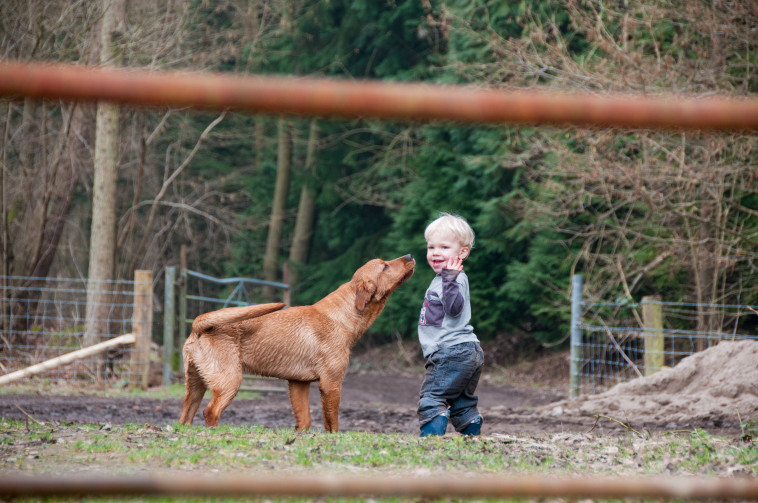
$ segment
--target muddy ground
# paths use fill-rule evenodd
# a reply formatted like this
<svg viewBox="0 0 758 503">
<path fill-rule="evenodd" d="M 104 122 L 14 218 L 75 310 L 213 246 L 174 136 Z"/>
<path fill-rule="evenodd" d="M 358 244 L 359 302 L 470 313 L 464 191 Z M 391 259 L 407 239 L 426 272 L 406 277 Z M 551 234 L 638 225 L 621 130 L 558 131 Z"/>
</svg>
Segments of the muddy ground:
<svg viewBox="0 0 758 503">
<path fill-rule="evenodd" d="M 162 399 L 138 397 L 65 396 L 19 395 L 0 395 L 0 417 L 24 419 L 27 413 L 39 422 L 57 421 L 65 423 L 123 424 L 128 423 L 162 425 L 176 423 L 181 411 L 181 399 Z M 344 381 L 340 415 L 340 429 L 376 432 L 415 432 L 418 427 L 415 413 L 422 376 L 381 374 L 374 372 L 350 372 Z M 489 431 L 506 432 L 516 428 L 524 430 L 561 427 L 558 421 L 542 421 L 543 426 L 536 425 L 529 412 L 531 408 L 565 398 L 565 394 L 557 390 L 520 388 L 510 385 L 499 385 L 481 383 L 478 393 Z M 294 421 L 286 393 L 262 393 L 259 398 L 237 397 L 222 415 L 221 424 L 256 424 L 271 428 L 292 428 Z M 319 389 L 314 382 L 311 389 L 311 408 L 315 430 L 322 430 Z M 202 415 L 199 411 L 195 422 L 202 425 Z M 203 407 L 210 399 L 206 396 Z"/>
<path fill-rule="evenodd" d="M 549 354 L 516 364 L 501 367 L 491 361 L 485 364 L 485 372 L 477 390 L 481 414 L 486 418 L 483 432 L 492 434 L 579 433 L 594 429 L 594 433 L 640 431 L 658 432 L 699 429 L 725 436 L 740 435 L 740 421 L 758 421 L 758 341 L 725 342 L 684 359 L 675 367 L 616 386 L 601 394 L 568 399 L 568 353 Z M 354 354 L 343 388 L 339 419 L 341 431 L 351 431 L 416 433 L 418 429 L 416 410 L 423 374 L 423 359 L 401 345 Z M 48 394 L 0 394 L 0 417 L 64 423 L 169 425 L 177 423 L 181 410 L 181 398 L 119 397 L 97 396 L 90 394 Z M 221 424 L 260 425 L 269 428 L 292 428 L 294 421 L 286 392 L 239 395 L 221 415 Z M 310 396 L 314 430 L 323 430 L 319 391 L 314 382 Z M 195 419 L 196 424 L 202 424 L 202 407 Z M 273 383 L 286 390 L 283 380 Z"/>
<path fill-rule="evenodd" d="M 538 385 L 531 379 L 523 383 L 495 383 L 489 378 L 478 387 L 481 411 L 486 418 L 484 434 L 586 432 L 595 425 L 594 433 L 617 433 L 627 431 L 624 427 L 607 418 L 596 419 L 593 414 L 610 414 L 603 410 L 571 415 L 553 404 L 567 398 L 567 388 L 550 385 Z M 52 395 L 16 394 L 0 396 L 0 417 L 23 420 L 28 417 L 41 422 L 78 423 L 119 425 L 128 423 L 160 426 L 176 423 L 181 411 L 181 398 L 163 399 L 144 397 L 111 397 L 84 395 Z M 414 433 L 419 430 L 415 413 L 422 376 L 360 371 L 351 371 L 344 382 L 339 421 L 341 431 L 395 432 Z M 286 393 L 269 392 L 254 398 L 237 397 L 221 416 L 221 424 L 254 424 L 272 428 L 291 428 L 294 422 Z M 739 433 L 739 424 L 714 423 L 706 419 L 685 421 L 640 424 L 630 422 L 629 426 L 658 431 L 701 428 L 714 434 L 735 435 Z M 314 430 L 322 430 L 318 387 L 313 383 L 311 390 L 311 408 Z M 203 424 L 200 411 L 195 420 L 196 424 Z M 616 417 L 620 421 L 626 421 L 626 417 Z M 202 407 L 209 401 L 207 396 Z"/>
</svg>

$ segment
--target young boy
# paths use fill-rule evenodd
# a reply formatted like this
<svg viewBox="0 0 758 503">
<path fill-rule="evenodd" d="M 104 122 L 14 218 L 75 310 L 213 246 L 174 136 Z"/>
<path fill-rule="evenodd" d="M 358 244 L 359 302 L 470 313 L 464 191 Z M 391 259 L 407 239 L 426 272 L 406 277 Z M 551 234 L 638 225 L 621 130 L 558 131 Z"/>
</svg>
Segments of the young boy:
<svg viewBox="0 0 758 503">
<path fill-rule="evenodd" d="M 478 399 L 474 393 L 478 384 L 483 364 L 483 353 L 472 326 L 468 324 L 471 317 L 468 279 L 463 270 L 463 260 L 468 257 L 474 242 L 474 233 L 466 220 L 459 216 L 443 213 L 428 226 L 424 235 L 427 242 L 427 261 L 436 274 L 425 294 L 424 302 L 420 315 L 418 330 L 419 339 L 426 362 L 426 373 L 420 394 L 418 413 L 422 437 L 433 435 L 444 435 L 449 419 L 457 431 L 465 435 L 479 435 L 483 418 L 477 410 Z"/>
</svg>

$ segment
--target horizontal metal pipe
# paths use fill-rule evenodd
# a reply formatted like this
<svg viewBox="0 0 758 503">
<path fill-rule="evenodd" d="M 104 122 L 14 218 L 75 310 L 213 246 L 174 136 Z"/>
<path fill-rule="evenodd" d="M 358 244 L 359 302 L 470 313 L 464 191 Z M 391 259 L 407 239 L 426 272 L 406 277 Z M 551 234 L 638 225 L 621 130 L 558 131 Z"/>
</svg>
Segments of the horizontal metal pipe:
<svg viewBox="0 0 758 503">
<path fill-rule="evenodd" d="M 221 284 L 240 283 L 240 282 L 250 284 L 265 285 L 283 288 L 288 288 L 288 284 L 249 278 L 235 277 L 237 278 L 218 278 L 208 275 L 191 270 L 187 270 L 187 275 L 207 280 L 208 281 Z"/>
<path fill-rule="evenodd" d="M 644 478 L 568 478 L 537 476 L 483 476 L 463 477 L 445 476 L 425 477 L 317 475 L 289 476 L 274 476 L 264 473 L 253 475 L 216 475 L 212 477 L 174 473 L 161 476 L 0 476 L 0 498 L 23 497 L 124 496 L 160 496 L 251 497 L 255 496 L 278 497 L 316 496 L 331 497 L 373 497 L 480 498 L 624 498 L 758 500 L 758 480 L 751 478 L 714 478 L 692 477 Z"/>
<path fill-rule="evenodd" d="M 469 123 L 535 124 L 615 127 L 721 130 L 758 130 L 758 100 L 751 98 L 658 96 L 654 97 L 626 94 L 599 95 L 595 94 L 570 94 L 542 91 L 504 91 L 463 86 L 371 81 L 350 81 L 329 79 L 250 76 L 180 72 L 161 72 L 132 69 L 91 68 L 68 64 L 0 62 L 0 96 L 95 101 L 102 100 L 134 105 L 229 109 L 262 114 L 293 114 L 334 117 L 370 117 L 384 119 L 431 121 L 441 120 Z"/>
</svg>

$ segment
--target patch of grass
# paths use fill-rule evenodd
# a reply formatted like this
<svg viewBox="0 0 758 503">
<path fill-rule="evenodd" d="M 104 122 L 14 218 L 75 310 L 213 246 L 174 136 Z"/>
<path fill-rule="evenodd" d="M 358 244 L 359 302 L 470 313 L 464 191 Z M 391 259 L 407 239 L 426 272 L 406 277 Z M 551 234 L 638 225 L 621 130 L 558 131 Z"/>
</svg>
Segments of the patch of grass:
<svg viewBox="0 0 758 503">
<path fill-rule="evenodd" d="M 126 397 L 147 397 L 161 399 L 175 399 L 183 397 L 184 393 L 184 384 L 180 383 L 176 383 L 169 386 L 165 386 L 153 389 L 144 390 L 138 389 L 130 389 L 110 390 L 103 396 Z"/>
<path fill-rule="evenodd" d="M 747 442 L 758 441 L 758 419 L 751 419 L 740 423 L 740 427 L 742 432 L 742 440 Z"/>
<path fill-rule="evenodd" d="M 113 454 L 113 453 L 124 450 L 124 445 L 117 439 L 109 438 L 109 435 L 96 435 L 90 440 L 83 440 L 75 442 L 74 447 L 77 451 L 88 454 L 101 453 Z"/>
<path fill-rule="evenodd" d="M 441 437 L 422 438 L 409 434 L 378 434 L 361 432 L 327 433 L 296 433 L 291 429 L 272 430 L 256 426 L 221 426 L 217 428 L 178 425 L 159 427 L 133 424 L 106 428 L 94 425 L 28 424 L 24 421 L 0 419 L 0 471 L 22 473 L 62 473 L 92 469 L 123 473 L 170 471 L 229 472 L 296 472 L 410 474 L 471 473 L 547 473 L 559 475 L 632 475 L 689 474 L 718 475 L 735 473 L 758 475 L 758 447 L 751 443 L 712 436 L 698 430 L 680 435 L 641 437 L 631 435 L 602 437 L 577 434 L 552 434 L 521 436 L 496 435 L 474 438 L 451 434 Z"/>
<path fill-rule="evenodd" d="M 751 467 L 753 472 L 758 472 L 758 445 L 754 445 L 752 448 L 746 449 L 741 449 L 737 451 L 735 456 L 736 460 L 739 464 L 747 467 Z"/>
</svg>

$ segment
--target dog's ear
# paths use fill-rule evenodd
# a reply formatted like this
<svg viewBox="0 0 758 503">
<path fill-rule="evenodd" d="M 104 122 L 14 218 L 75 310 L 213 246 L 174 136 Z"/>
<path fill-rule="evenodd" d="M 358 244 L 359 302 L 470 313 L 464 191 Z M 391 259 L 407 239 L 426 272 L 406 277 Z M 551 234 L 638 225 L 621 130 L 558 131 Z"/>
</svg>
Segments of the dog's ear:
<svg viewBox="0 0 758 503">
<path fill-rule="evenodd" d="M 355 307 L 360 313 L 364 310 L 366 305 L 370 300 L 377 290 L 376 286 L 373 282 L 367 281 L 359 281 L 356 287 Z"/>
</svg>

